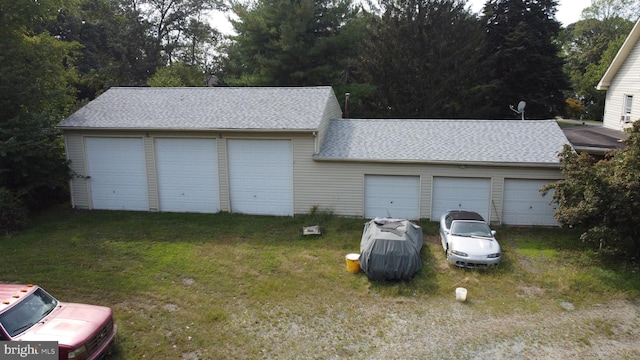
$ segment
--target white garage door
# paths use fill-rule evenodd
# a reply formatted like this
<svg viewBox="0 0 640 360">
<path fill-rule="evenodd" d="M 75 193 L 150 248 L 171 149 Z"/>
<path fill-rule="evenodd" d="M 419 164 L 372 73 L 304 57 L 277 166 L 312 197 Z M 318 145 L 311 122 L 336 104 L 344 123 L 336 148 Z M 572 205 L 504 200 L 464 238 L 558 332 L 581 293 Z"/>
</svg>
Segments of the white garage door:
<svg viewBox="0 0 640 360">
<path fill-rule="evenodd" d="M 553 194 L 553 190 L 550 191 L 543 197 L 539 190 L 545 185 L 551 182 L 547 180 L 515 179 L 505 179 L 503 214 L 503 223 L 513 225 L 542 225 L 551 226 L 558 225 L 557 221 L 553 217 L 555 209 L 551 202 Z"/>
<path fill-rule="evenodd" d="M 86 137 L 85 146 L 93 209 L 148 211 L 148 203 L 146 173 L 142 138 L 118 138 Z"/>
<path fill-rule="evenodd" d="M 486 221 L 490 221 L 489 215 L 490 203 L 490 179 L 486 178 L 465 178 L 443 177 L 434 177 L 433 182 L 433 190 L 431 220 L 439 220 L 441 215 L 448 210 L 467 210 L 479 213 Z"/>
<path fill-rule="evenodd" d="M 215 139 L 201 139 L 157 138 L 155 143 L 159 204 L 161 211 L 182 212 L 193 212 L 214 213 L 219 211 L 220 207 L 219 192 L 217 151 Z"/>
<path fill-rule="evenodd" d="M 365 218 L 384 217 L 402 218 L 404 219 L 415 220 L 420 218 L 419 203 L 420 203 L 419 176 L 388 176 L 366 175 L 364 192 L 365 196 Z"/>
<path fill-rule="evenodd" d="M 267 215 L 293 215 L 293 188 L 292 145 L 290 140 L 247 140 L 229 139 L 228 145 L 229 179 L 231 211 L 241 213 Z"/>
</svg>

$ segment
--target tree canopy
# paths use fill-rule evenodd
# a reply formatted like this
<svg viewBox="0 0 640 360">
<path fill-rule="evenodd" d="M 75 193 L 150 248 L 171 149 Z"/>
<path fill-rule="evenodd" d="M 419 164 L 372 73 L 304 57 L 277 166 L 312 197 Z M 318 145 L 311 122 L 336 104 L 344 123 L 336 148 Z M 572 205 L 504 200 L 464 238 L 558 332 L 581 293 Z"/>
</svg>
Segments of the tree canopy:
<svg viewBox="0 0 640 360">
<path fill-rule="evenodd" d="M 45 32 L 36 31 L 45 26 L 46 22 L 54 18 L 62 1 L 55 0 L 22 1 L 0 0 L 0 41 L 3 45 L 3 50 L 0 54 L 0 157 L 0 215 L 7 214 L 15 218 L 15 214 L 25 213 L 25 207 L 45 203 L 63 187 L 68 175 L 61 140 L 54 126 L 73 107 L 75 99 L 73 84 L 78 74 L 72 64 L 79 48 L 77 43 L 63 41 Z M 7 231 L 13 226 L 0 216 L 0 231 Z M 20 223 L 25 219 L 14 219 L 13 224 Z"/>
<path fill-rule="evenodd" d="M 462 118 L 474 116 L 473 102 L 474 88 L 480 84 L 484 70 L 480 61 L 484 39 L 481 24 L 476 17 L 467 10 L 462 2 L 451 0 L 420 0 L 400 2 L 381 0 L 382 14 L 372 18 L 368 26 L 361 59 L 361 70 L 365 72 L 370 82 L 377 90 L 370 104 L 378 117 L 425 118 Z"/>
<path fill-rule="evenodd" d="M 356 18 L 358 9 L 352 5 L 351 0 L 260 0 L 250 4 L 234 2 L 231 8 L 238 20 L 232 20 L 236 35 L 230 36 L 231 43 L 226 50 L 226 65 L 224 75 L 224 82 L 233 85 L 268 86 L 325 85 L 339 82 L 351 57 L 355 56 L 356 44 L 345 30 L 350 21 Z"/>
<path fill-rule="evenodd" d="M 612 6 L 618 1 L 624 4 L 628 0 L 602 1 L 597 0 L 583 12 L 583 19 L 573 24 L 568 25 L 562 32 L 559 38 L 566 63 L 565 72 L 569 78 L 572 90 L 567 92 L 567 98 L 579 100 L 582 104 L 584 109 L 579 116 L 585 119 L 601 120 L 604 110 L 605 92 L 596 90 L 596 86 L 602 77 L 633 26 L 634 22 L 622 16 L 623 12 L 616 6 Z M 603 10 L 597 6 L 612 5 Z"/>
<path fill-rule="evenodd" d="M 483 20 L 485 24 L 487 46 L 485 47 L 486 61 L 490 70 L 485 95 L 486 100 L 484 112 L 495 118 L 508 118 L 514 115 L 507 104 L 516 104 L 520 101 L 527 101 L 526 113 L 529 118 L 551 118 L 564 111 L 565 103 L 563 91 L 568 89 L 568 80 L 563 71 L 563 62 L 556 40 L 560 30 L 560 24 L 555 18 L 557 4 L 556 0 L 490 0 L 485 4 Z"/>
</svg>

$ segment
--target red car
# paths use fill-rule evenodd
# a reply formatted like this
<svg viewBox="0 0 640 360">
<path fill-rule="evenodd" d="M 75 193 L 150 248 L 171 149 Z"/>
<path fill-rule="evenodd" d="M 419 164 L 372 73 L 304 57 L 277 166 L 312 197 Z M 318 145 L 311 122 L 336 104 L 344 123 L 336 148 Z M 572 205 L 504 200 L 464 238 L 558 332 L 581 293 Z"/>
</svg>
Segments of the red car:
<svg viewBox="0 0 640 360">
<path fill-rule="evenodd" d="M 113 311 L 107 307 L 82 304 L 60 302 L 38 286 L 34 285 L 0 284 L 0 341 L 54 341 L 58 343 L 59 355 L 60 360 L 76 359 L 81 360 L 98 359 L 107 355 L 115 338 L 117 328 L 113 320 Z"/>
</svg>

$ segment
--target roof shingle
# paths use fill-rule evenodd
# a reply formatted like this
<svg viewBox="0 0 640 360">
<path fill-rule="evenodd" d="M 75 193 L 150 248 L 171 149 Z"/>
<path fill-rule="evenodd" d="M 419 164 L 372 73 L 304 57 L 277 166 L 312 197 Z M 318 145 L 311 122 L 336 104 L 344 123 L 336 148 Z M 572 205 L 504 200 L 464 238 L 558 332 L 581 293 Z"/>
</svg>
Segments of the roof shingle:
<svg viewBox="0 0 640 360">
<path fill-rule="evenodd" d="M 329 101 L 337 101 L 330 85 L 320 87 L 202 87 L 180 88 L 134 88 L 116 87 L 110 89 L 83 107 L 59 124 L 59 128 L 134 129 L 157 129 L 200 130 L 214 129 L 271 130 L 315 130 L 321 121 Z"/>
<path fill-rule="evenodd" d="M 528 164 L 559 166 L 559 160 L 557 156 L 564 144 L 570 144 L 555 120 L 442 120 L 408 119 L 395 120 L 385 119 L 335 119 L 330 121 L 329 127 L 320 151 L 314 158 L 321 160 L 401 161 L 414 162 L 497 163 Z"/>
</svg>

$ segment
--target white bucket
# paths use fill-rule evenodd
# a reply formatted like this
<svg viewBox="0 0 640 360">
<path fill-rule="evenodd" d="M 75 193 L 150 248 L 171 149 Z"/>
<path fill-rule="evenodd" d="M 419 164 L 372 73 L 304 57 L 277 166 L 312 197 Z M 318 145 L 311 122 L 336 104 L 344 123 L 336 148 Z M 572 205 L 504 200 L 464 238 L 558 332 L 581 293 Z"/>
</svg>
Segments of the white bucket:
<svg viewBox="0 0 640 360">
<path fill-rule="evenodd" d="M 464 302 L 466 299 L 467 293 L 467 289 L 465 288 L 459 287 L 457 288 L 456 289 L 456 300 L 462 302 Z"/>
</svg>

